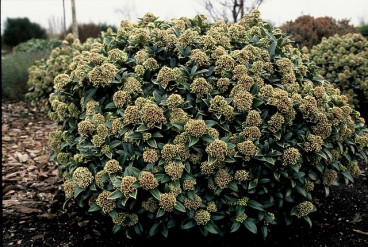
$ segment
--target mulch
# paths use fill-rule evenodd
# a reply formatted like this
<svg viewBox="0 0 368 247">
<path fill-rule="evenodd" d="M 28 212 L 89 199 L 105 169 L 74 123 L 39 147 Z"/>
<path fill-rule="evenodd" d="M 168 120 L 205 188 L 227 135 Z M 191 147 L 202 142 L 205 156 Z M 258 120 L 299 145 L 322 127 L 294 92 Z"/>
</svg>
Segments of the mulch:
<svg viewBox="0 0 368 247">
<path fill-rule="evenodd" d="M 199 232 L 169 231 L 169 238 L 157 237 L 150 239 L 134 236 L 132 240 L 125 239 L 122 233 L 112 234 L 112 224 L 110 220 L 98 213 L 90 214 L 73 203 L 69 203 L 65 210 L 61 209 L 65 199 L 61 186 L 62 182 L 58 175 L 57 165 L 49 160 L 48 133 L 56 128 L 44 112 L 39 112 L 37 107 L 31 106 L 27 103 L 21 101 L 12 103 L 2 102 L 2 204 L 3 246 L 147 246 L 179 246 L 184 245 L 239 246 L 239 242 L 244 246 L 330 246 L 339 247 L 368 246 L 368 172 L 367 165 L 361 164 L 362 174 L 356 181 L 354 185 L 346 185 L 331 188 L 330 195 L 326 199 L 320 191 L 314 202 L 319 210 L 311 215 L 313 226 L 311 230 L 306 223 L 300 220 L 291 226 L 279 225 L 271 228 L 268 238 L 264 241 L 259 237 L 246 232 L 242 232 L 223 237 L 213 236 L 201 237 Z"/>
</svg>

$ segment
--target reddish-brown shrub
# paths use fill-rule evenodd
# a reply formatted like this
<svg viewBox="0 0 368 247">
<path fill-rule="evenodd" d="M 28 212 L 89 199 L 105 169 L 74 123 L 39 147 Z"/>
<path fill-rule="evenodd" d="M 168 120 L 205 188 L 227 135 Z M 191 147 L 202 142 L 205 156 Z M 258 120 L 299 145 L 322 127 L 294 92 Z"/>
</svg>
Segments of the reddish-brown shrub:
<svg viewBox="0 0 368 247">
<path fill-rule="evenodd" d="M 336 20 L 331 17 L 323 17 L 315 18 L 309 15 L 304 15 L 299 17 L 294 21 L 289 21 L 284 24 L 280 28 L 289 35 L 293 35 L 296 43 L 301 47 L 306 46 L 309 48 L 321 42 L 322 36 L 327 38 L 335 34 L 343 35 L 349 33 L 355 33 L 357 32 L 354 26 L 350 25 L 348 19 Z"/>
<path fill-rule="evenodd" d="M 107 31 L 105 30 L 109 27 L 111 27 L 106 24 L 99 24 L 90 23 L 86 24 L 79 24 L 78 27 L 79 39 L 82 43 L 86 41 L 89 37 L 96 38 L 101 34 L 101 31 Z M 70 26 L 66 31 L 66 33 L 72 33 L 72 26 Z M 60 39 L 64 39 L 64 34 L 61 34 Z M 116 27 L 111 26 L 112 29 L 116 31 Z"/>
</svg>

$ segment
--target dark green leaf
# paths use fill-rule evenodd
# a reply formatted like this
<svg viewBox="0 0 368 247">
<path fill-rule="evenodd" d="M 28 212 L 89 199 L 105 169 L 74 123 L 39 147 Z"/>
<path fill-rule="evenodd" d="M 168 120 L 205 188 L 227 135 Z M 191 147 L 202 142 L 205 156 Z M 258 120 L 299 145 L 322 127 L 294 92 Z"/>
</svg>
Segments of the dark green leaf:
<svg viewBox="0 0 368 247">
<path fill-rule="evenodd" d="M 214 220 L 213 222 L 212 220 L 208 222 L 204 227 L 207 231 L 213 234 L 218 234 L 219 232 L 219 230 L 217 226 L 214 222 Z"/>
<path fill-rule="evenodd" d="M 154 148 L 158 148 L 157 143 L 155 139 L 149 139 L 147 142 L 148 145 Z"/>
<path fill-rule="evenodd" d="M 312 227 L 312 223 L 309 217 L 307 216 L 303 216 L 303 218 L 309 225 L 311 229 Z"/>
<path fill-rule="evenodd" d="M 158 218 L 164 215 L 165 213 L 165 211 L 164 210 L 160 208 L 157 213 L 156 216 L 156 218 Z"/>
<path fill-rule="evenodd" d="M 194 75 L 196 72 L 198 67 L 197 66 L 193 66 L 191 70 L 191 75 Z"/>
<path fill-rule="evenodd" d="M 189 145 L 188 146 L 190 147 L 196 144 L 199 140 L 199 138 L 198 137 L 190 136 L 189 137 Z"/>
<path fill-rule="evenodd" d="M 327 161 L 328 161 L 328 157 L 327 156 L 324 152 L 321 151 L 316 154 L 323 158 Z"/>
<path fill-rule="evenodd" d="M 129 135 L 128 134 L 127 138 L 132 139 L 142 139 L 142 134 L 140 133 L 133 133 Z"/>
<path fill-rule="evenodd" d="M 214 141 L 214 139 L 212 138 L 213 137 L 207 134 L 206 134 L 201 137 L 202 139 L 203 140 L 210 143 Z"/>
<path fill-rule="evenodd" d="M 123 193 L 119 190 L 115 190 L 115 191 L 111 193 L 108 197 L 108 199 L 115 200 L 113 199 L 117 199 L 123 197 Z"/>
<path fill-rule="evenodd" d="M 235 232 L 240 228 L 241 224 L 242 223 L 236 222 L 234 222 L 231 227 L 230 233 L 231 232 Z"/>
<path fill-rule="evenodd" d="M 121 229 L 121 225 L 114 225 L 113 229 L 112 230 L 113 234 L 115 234 Z"/>
<path fill-rule="evenodd" d="M 141 223 L 136 223 L 138 224 L 134 225 L 134 229 L 137 235 L 142 235 L 143 231 L 143 228 Z"/>
<path fill-rule="evenodd" d="M 101 209 L 101 207 L 100 207 L 96 204 L 95 204 L 89 208 L 88 211 L 89 212 L 93 212 L 97 211 Z"/>
<path fill-rule="evenodd" d="M 108 213 L 110 217 L 115 218 L 117 217 L 117 211 L 115 210 L 113 210 Z"/>
<path fill-rule="evenodd" d="M 152 136 L 154 138 L 161 138 L 164 136 L 158 131 L 157 131 L 153 133 Z"/>
<path fill-rule="evenodd" d="M 74 193 L 74 198 L 77 198 L 79 194 L 83 191 L 84 191 L 84 189 L 79 187 L 80 186 L 76 186 Z"/>
<path fill-rule="evenodd" d="M 252 95 L 256 95 L 258 92 L 258 83 L 254 83 L 251 88 L 250 91 L 250 92 Z"/>
<path fill-rule="evenodd" d="M 119 146 L 122 142 L 118 140 L 116 140 L 114 141 L 109 144 L 110 148 L 110 149 L 114 149 Z"/>
<path fill-rule="evenodd" d="M 258 107 L 264 103 L 265 102 L 259 99 L 255 98 L 253 101 L 252 107 L 253 109 L 257 109 Z"/>
<path fill-rule="evenodd" d="M 257 228 L 254 222 L 248 218 L 243 222 L 246 228 L 251 232 L 255 234 L 257 233 Z"/>
<path fill-rule="evenodd" d="M 186 210 L 182 203 L 178 201 L 177 200 L 175 207 L 175 209 L 181 212 L 184 212 L 185 214 Z"/>
<path fill-rule="evenodd" d="M 366 151 L 361 151 L 359 152 L 360 154 L 364 159 L 366 164 L 368 164 L 368 158 L 365 152 Z"/>
<path fill-rule="evenodd" d="M 164 222 L 161 228 L 161 232 L 162 234 L 166 239 L 168 236 L 168 228 L 166 224 Z"/>
<path fill-rule="evenodd" d="M 307 193 L 305 189 L 301 187 L 297 186 L 295 186 L 295 190 L 304 197 L 307 197 Z"/>
<path fill-rule="evenodd" d="M 349 172 L 345 171 L 343 171 L 341 172 L 344 177 L 347 178 L 350 182 L 354 183 L 354 179 Z"/>
<path fill-rule="evenodd" d="M 209 164 L 213 164 L 217 159 L 215 157 L 209 156 L 208 157 L 208 162 Z"/>
<path fill-rule="evenodd" d="M 249 206 L 260 211 L 264 211 L 264 209 L 263 205 L 254 200 L 249 200 L 248 202 L 248 206 Z"/>
<path fill-rule="evenodd" d="M 160 200 L 160 193 L 158 189 L 156 187 L 155 189 L 151 189 L 150 192 L 154 198 L 157 198 L 155 199 Z"/>
<path fill-rule="evenodd" d="M 213 120 L 205 120 L 205 122 L 206 126 L 211 127 L 212 127 L 218 124 L 219 123 Z"/>
<path fill-rule="evenodd" d="M 150 236 L 152 237 L 153 236 L 156 234 L 159 228 L 160 223 L 158 222 L 154 223 L 156 224 L 152 224 L 154 225 L 150 228 L 149 235 Z"/>
<path fill-rule="evenodd" d="M 238 192 L 238 187 L 236 181 L 233 181 L 229 183 L 228 186 L 230 189 L 236 192 Z"/>
<path fill-rule="evenodd" d="M 192 190 L 190 191 L 189 192 L 188 190 L 187 195 L 190 200 L 195 200 L 195 195 L 196 195 L 194 191 Z"/>
<path fill-rule="evenodd" d="M 189 229 L 197 225 L 196 224 L 193 220 L 187 220 L 189 221 L 184 221 L 181 227 L 181 229 Z"/>
<path fill-rule="evenodd" d="M 324 188 L 325 196 L 328 197 L 329 195 L 329 187 L 328 186 L 324 186 Z"/>
<path fill-rule="evenodd" d="M 114 102 L 110 102 L 112 103 L 107 104 L 105 108 L 106 109 L 112 109 L 117 107 L 115 105 Z"/>
<path fill-rule="evenodd" d="M 235 163 L 236 161 L 234 158 L 230 157 L 226 157 L 225 160 L 226 163 Z"/>
<path fill-rule="evenodd" d="M 265 239 L 266 239 L 268 232 L 267 226 L 261 226 L 262 238 Z"/>
<path fill-rule="evenodd" d="M 84 101 L 84 107 L 86 107 L 87 102 L 94 96 L 97 91 L 97 88 L 93 88 L 91 89 L 85 94 Z"/>
<path fill-rule="evenodd" d="M 138 132 L 141 132 L 149 130 L 149 129 L 145 124 L 141 124 L 137 129 Z"/>
<path fill-rule="evenodd" d="M 180 130 L 184 130 L 184 124 L 182 123 L 172 123 L 172 127 L 173 126 L 179 130 L 182 131 Z"/>
<path fill-rule="evenodd" d="M 273 42 L 269 48 L 269 53 L 271 58 L 273 58 L 275 56 L 275 52 L 277 44 L 277 42 Z"/>
</svg>

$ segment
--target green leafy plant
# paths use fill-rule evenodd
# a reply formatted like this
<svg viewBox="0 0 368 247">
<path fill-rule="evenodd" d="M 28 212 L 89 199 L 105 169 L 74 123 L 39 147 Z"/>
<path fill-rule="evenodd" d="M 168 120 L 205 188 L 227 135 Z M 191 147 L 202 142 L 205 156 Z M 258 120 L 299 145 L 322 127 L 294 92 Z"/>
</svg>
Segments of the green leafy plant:
<svg viewBox="0 0 368 247">
<path fill-rule="evenodd" d="M 54 78 L 55 93 L 49 96 L 53 111 L 49 115 L 61 128 L 50 134 L 50 146 L 55 153 L 51 158 L 57 162 L 65 180 L 64 188 L 67 201 L 74 198 L 80 206 L 89 206 L 88 212 L 98 211 L 111 219 L 115 225 L 113 231 L 123 230 L 128 237 L 133 233 L 150 237 L 159 232 L 167 238 L 170 228 L 198 229 L 204 234 L 222 234 L 243 230 L 267 236 L 269 225 L 285 222 L 290 225 L 294 219 L 301 218 L 312 224 L 308 214 L 316 210 L 313 200 L 314 186 L 323 187 L 327 196 L 330 186 L 353 182 L 353 177 L 359 176 L 360 172 L 356 159 L 360 155 L 367 158 L 362 150 L 368 146 L 368 133 L 358 112 L 349 106 L 346 98 L 323 79 L 314 77 L 315 68 L 299 50 L 292 47 L 290 39 L 278 29 L 274 29 L 262 21 L 256 9 L 236 23 L 228 24 L 221 20 L 209 25 L 205 16 L 199 15 L 192 19 L 184 18 L 162 21 L 148 13 L 136 25 L 123 20 L 118 31 L 105 33 L 100 41 L 90 45 L 90 50 L 74 56 L 69 73 L 60 74 Z"/>
<path fill-rule="evenodd" d="M 358 27 L 357 26 L 357 31 L 361 33 L 363 36 L 368 37 L 368 24 L 363 24 L 365 25 L 362 25 Z"/>
<path fill-rule="evenodd" d="M 368 41 L 360 34 L 347 34 L 342 36 L 336 35 L 327 39 L 323 39 L 321 43 L 315 46 L 310 50 L 311 60 L 320 68 L 318 72 L 328 80 L 339 88 L 345 94 L 349 97 L 349 103 L 358 108 L 362 107 L 362 113 L 365 113 L 368 108 L 363 107 L 368 104 Z"/>
<path fill-rule="evenodd" d="M 29 40 L 20 44 L 13 48 L 13 52 L 31 52 L 45 50 L 52 50 L 55 48 L 60 47 L 62 46 L 62 42 L 60 40 L 56 40 L 36 39 L 32 39 L 30 40 Z"/>
<path fill-rule="evenodd" d="M 2 95 L 3 99 L 12 100 L 18 100 L 23 99 L 27 91 L 27 71 L 30 66 L 32 66 L 35 61 L 39 60 L 48 56 L 50 51 L 48 50 L 28 52 L 13 52 L 2 57 L 1 65 L 2 69 L 1 77 Z"/>
</svg>

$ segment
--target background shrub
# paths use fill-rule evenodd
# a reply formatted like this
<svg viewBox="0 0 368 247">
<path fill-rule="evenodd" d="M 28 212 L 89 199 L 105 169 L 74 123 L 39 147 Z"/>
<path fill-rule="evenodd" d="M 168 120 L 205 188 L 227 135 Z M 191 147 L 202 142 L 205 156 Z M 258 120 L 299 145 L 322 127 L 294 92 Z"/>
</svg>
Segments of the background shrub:
<svg viewBox="0 0 368 247">
<path fill-rule="evenodd" d="M 38 39 L 37 39 L 32 39 L 25 42 L 21 43 L 15 47 L 13 49 L 14 52 L 31 52 L 43 50 L 51 50 L 57 47 L 61 47 L 62 46 L 62 42 L 59 40 Z"/>
<path fill-rule="evenodd" d="M 90 23 L 86 24 L 79 24 L 78 27 L 79 40 L 83 43 L 84 42 L 89 38 L 96 38 L 100 35 L 101 31 L 107 31 L 108 28 L 112 28 L 116 33 L 116 27 L 109 25 L 105 24 L 101 24 Z M 71 26 L 67 29 L 67 33 L 72 33 L 72 26 Z M 62 35 L 61 34 L 60 39 L 62 39 L 65 37 Z"/>
<path fill-rule="evenodd" d="M 362 25 L 358 27 L 357 28 L 358 32 L 359 32 L 364 36 L 367 38 L 368 38 L 368 24 L 364 24 L 366 25 Z"/>
<path fill-rule="evenodd" d="M 27 82 L 31 88 L 32 87 L 27 80 L 29 68 L 33 65 L 39 68 L 39 72 L 46 70 L 46 66 L 43 59 L 50 55 L 51 50 L 62 45 L 62 42 L 58 40 L 31 39 L 18 45 L 13 48 L 13 52 L 7 55 L 2 58 L 2 94 L 3 98 L 14 100 L 23 99 L 27 89 Z M 43 95 L 45 101 L 52 90 L 48 90 L 48 93 L 44 94 Z M 51 81 L 48 86 L 45 84 L 39 87 L 52 87 Z M 44 75 L 38 74 L 39 77 Z M 38 101 L 41 98 L 37 98 Z"/>
<path fill-rule="evenodd" d="M 79 40 L 74 38 L 72 34 L 68 34 L 63 46 L 55 48 L 51 53 L 49 57 L 43 59 L 35 62 L 28 70 L 28 79 L 27 83 L 28 91 L 25 97 L 32 102 L 36 103 L 40 106 L 49 107 L 49 103 L 48 100 L 50 93 L 54 92 L 53 83 L 54 78 L 58 75 L 62 73 L 70 73 L 70 69 L 69 66 L 72 62 L 73 56 L 80 54 L 83 50 L 87 50 L 93 41 L 92 37 L 89 39 L 82 45 Z"/>
<path fill-rule="evenodd" d="M 304 15 L 299 17 L 294 21 L 288 21 L 279 28 L 288 34 L 293 36 L 293 38 L 297 44 L 301 47 L 306 46 L 309 48 L 320 43 L 322 38 L 325 37 L 327 38 L 335 34 L 339 34 L 356 33 L 356 29 L 351 25 L 349 24 L 349 20 L 345 19 L 337 21 L 331 17 L 321 17 L 315 18 L 309 15 Z"/>
<path fill-rule="evenodd" d="M 9 54 L 2 57 L 1 63 L 2 71 L 1 75 L 2 94 L 3 99 L 16 100 L 23 99 L 25 94 L 27 90 L 27 77 L 28 75 L 27 70 L 35 61 L 43 58 L 48 56 L 50 51 L 48 50 L 38 50 L 40 51 L 24 52 L 13 52 Z"/>
<path fill-rule="evenodd" d="M 46 30 L 42 28 L 39 24 L 30 22 L 28 18 L 7 18 L 4 25 L 4 31 L 2 37 L 2 42 L 7 45 L 13 47 L 21 43 L 29 40 L 33 38 L 40 39 L 47 39 Z"/>
<path fill-rule="evenodd" d="M 294 219 L 302 218 L 311 224 L 308 214 L 316 209 L 312 201 L 315 187 L 323 188 L 327 196 L 331 185 L 347 184 L 360 174 L 357 157 L 368 144 L 368 133 L 358 112 L 350 107 L 345 96 L 323 79 L 315 78 L 314 67 L 305 55 L 290 45 L 291 41 L 280 31 L 262 22 L 258 10 L 244 16 L 238 23 L 227 24 L 221 20 L 209 25 L 205 16 L 199 15 L 193 19 L 183 18 L 162 22 L 151 14 L 146 14 L 138 24 L 122 21 L 117 33 L 107 32 L 87 50 L 75 55 L 69 67 L 72 73 L 59 74 L 54 80 L 55 93 L 49 96 L 53 111 L 49 115 L 61 128 L 50 134 L 50 145 L 55 154 L 51 157 L 57 162 L 65 180 L 64 188 L 67 199 L 75 198 L 81 206 L 89 206 L 89 212 L 97 211 L 111 218 L 115 225 L 114 233 L 122 229 L 127 236 L 132 233 L 151 237 L 159 232 L 167 237 L 169 228 L 198 229 L 204 234 L 222 234 L 246 229 L 254 233 L 260 231 L 265 238 L 269 225 L 284 222 L 291 224 Z"/>
<path fill-rule="evenodd" d="M 349 103 L 361 110 L 362 114 L 367 118 L 368 90 L 368 41 L 360 34 L 347 34 L 342 36 L 336 35 L 327 39 L 323 38 L 321 43 L 313 47 L 310 51 L 312 61 L 320 68 L 318 72 L 331 82 L 339 87 L 349 98 Z"/>
</svg>

